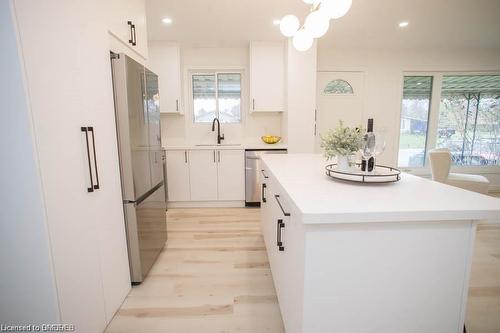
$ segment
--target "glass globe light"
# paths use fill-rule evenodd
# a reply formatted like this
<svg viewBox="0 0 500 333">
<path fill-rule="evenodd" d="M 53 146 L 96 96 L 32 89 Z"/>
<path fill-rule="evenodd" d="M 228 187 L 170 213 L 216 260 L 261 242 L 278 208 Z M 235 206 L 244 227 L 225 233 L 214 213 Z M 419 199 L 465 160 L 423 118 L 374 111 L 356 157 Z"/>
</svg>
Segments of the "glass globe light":
<svg viewBox="0 0 500 333">
<path fill-rule="evenodd" d="M 345 15 L 349 10 L 352 4 L 352 0 L 321 0 L 320 10 L 330 17 L 330 18 L 335 19 L 339 18 Z"/>
<path fill-rule="evenodd" d="M 280 30 L 283 35 L 287 37 L 290 37 L 294 35 L 297 31 L 299 29 L 300 25 L 299 19 L 294 15 L 286 15 L 281 19 L 280 26 Z"/>
<path fill-rule="evenodd" d="M 329 22 L 330 18 L 322 11 L 317 10 L 310 13 L 306 18 L 304 26 L 305 28 L 313 38 L 319 38 L 327 32 L 329 28 Z"/>
<path fill-rule="evenodd" d="M 293 39 L 292 43 L 296 50 L 301 51 L 305 51 L 309 49 L 312 46 L 314 39 L 306 29 L 302 29 L 297 31 L 293 38 Z"/>
</svg>

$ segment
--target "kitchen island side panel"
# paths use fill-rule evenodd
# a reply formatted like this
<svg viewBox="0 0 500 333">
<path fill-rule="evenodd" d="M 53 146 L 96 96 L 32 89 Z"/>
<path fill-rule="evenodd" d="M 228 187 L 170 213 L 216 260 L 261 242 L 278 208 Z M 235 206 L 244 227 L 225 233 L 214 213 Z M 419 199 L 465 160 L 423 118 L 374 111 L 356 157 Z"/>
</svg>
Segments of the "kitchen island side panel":
<svg viewBox="0 0 500 333">
<path fill-rule="evenodd" d="M 304 322 L 303 332 L 335 332 L 364 333 L 373 332 L 396 333 L 453 333 L 462 332 L 468 288 L 470 267 L 476 224 L 472 221 L 431 221 L 433 222 L 346 224 L 311 227 L 306 233 L 305 259 Z"/>
</svg>

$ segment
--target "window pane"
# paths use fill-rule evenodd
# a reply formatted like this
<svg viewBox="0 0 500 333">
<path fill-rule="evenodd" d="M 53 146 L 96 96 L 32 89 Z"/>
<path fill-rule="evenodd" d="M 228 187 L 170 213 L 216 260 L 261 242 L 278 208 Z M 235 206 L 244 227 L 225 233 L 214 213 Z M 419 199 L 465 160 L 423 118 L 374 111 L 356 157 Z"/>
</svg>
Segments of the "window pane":
<svg viewBox="0 0 500 333">
<path fill-rule="evenodd" d="M 438 126 L 437 147 L 450 149 L 454 165 L 500 165 L 500 147 L 500 75 L 448 75 L 443 77 L 443 84 Z"/>
<path fill-rule="evenodd" d="M 241 120 L 241 75 L 237 73 L 222 73 L 218 75 L 218 98 L 219 120 L 224 123 L 239 123 Z"/>
<path fill-rule="evenodd" d="M 425 160 L 425 152 L 428 122 L 431 99 L 432 91 L 432 76 L 404 76 L 404 82 L 402 108 L 400 131 L 400 139 L 398 161 L 398 165 L 402 167 L 423 167 Z"/>
<path fill-rule="evenodd" d="M 216 116 L 216 90 L 215 74 L 196 74 L 192 76 L 193 94 L 193 102 L 194 122 L 211 122 Z"/>
</svg>

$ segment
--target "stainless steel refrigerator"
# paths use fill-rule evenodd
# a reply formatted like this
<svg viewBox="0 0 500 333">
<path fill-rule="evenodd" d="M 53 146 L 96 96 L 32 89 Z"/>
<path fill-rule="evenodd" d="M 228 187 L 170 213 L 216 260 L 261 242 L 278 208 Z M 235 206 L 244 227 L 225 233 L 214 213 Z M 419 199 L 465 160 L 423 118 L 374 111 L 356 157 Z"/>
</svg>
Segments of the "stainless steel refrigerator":
<svg viewBox="0 0 500 333">
<path fill-rule="evenodd" d="M 158 82 L 158 76 L 143 66 L 124 54 L 111 54 L 116 118 L 123 201 L 128 245 L 131 279 L 134 284 L 142 282 L 163 248 L 167 239 L 166 208 L 165 153 L 161 145 L 160 116 Z"/>
</svg>

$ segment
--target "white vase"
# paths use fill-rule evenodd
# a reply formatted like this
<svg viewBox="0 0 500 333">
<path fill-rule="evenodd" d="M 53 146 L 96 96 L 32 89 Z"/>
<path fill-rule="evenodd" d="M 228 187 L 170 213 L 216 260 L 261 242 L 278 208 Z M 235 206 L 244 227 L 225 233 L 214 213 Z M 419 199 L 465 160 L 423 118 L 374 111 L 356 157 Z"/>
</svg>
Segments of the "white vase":
<svg viewBox="0 0 500 333">
<path fill-rule="evenodd" d="M 342 156 L 337 156 L 337 167 L 339 171 L 344 172 L 348 172 L 350 169 L 349 156 L 345 155 L 340 155 Z"/>
</svg>

